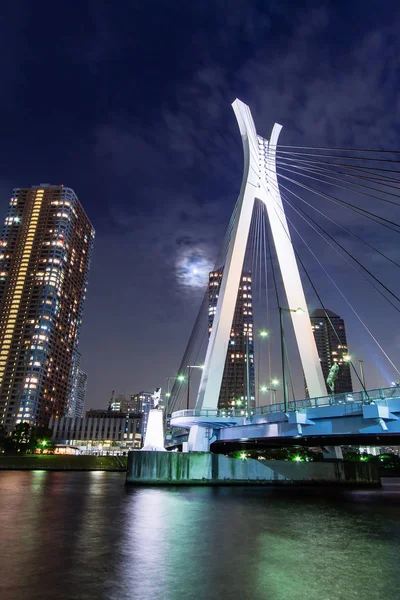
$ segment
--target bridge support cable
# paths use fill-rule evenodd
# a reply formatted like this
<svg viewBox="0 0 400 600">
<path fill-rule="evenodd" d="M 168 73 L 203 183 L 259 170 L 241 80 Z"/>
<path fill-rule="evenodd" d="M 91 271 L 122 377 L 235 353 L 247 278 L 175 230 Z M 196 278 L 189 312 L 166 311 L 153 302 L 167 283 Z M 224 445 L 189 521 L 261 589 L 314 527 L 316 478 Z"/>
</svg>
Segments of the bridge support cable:
<svg viewBox="0 0 400 600">
<path fill-rule="evenodd" d="M 263 255 L 264 275 L 265 285 L 266 315 L 267 333 L 270 329 L 270 307 L 268 290 L 269 288 L 268 267 L 267 256 L 269 248 L 267 248 L 268 243 L 267 232 L 267 215 L 266 208 L 263 204 L 262 208 L 263 224 L 262 232 L 263 242 Z M 272 380 L 271 353 L 271 340 L 269 334 L 267 337 L 268 371 L 269 381 L 270 383 Z M 271 394 L 272 396 L 272 389 Z"/>
<path fill-rule="evenodd" d="M 400 183 L 400 179 L 386 174 L 389 173 L 400 175 L 400 171 L 395 169 L 385 169 L 381 167 L 375 167 L 360 165 L 353 166 L 342 163 L 327 161 L 320 161 L 308 158 L 304 158 L 300 155 L 289 156 L 285 155 L 281 157 L 278 153 L 277 158 L 277 164 L 284 163 L 288 166 L 297 167 L 301 166 L 306 167 L 310 167 L 333 173 L 341 173 L 345 176 L 350 177 L 357 177 L 361 179 L 383 184 L 398 190 Z M 338 171 L 338 169 L 344 169 L 344 171 Z"/>
<path fill-rule="evenodd" d="M 253 257 L 248 269 L 252 272 L 252 281 L 253 317 L 258 313 L 261 302 L 261 294 L 263 285 L 262 280 L 262 272 L 261 268 L 262 256 L 262 209 L 258 200 L 254 201 L 254 209 L 256 225 L 253 246 Z M 259 338 L 253 330 L 252 335 L 253 339 L 254 357 L 253 355 L 255 374 L 255 404 L 257 405 L 259 397 L 260 383 L 261 355 L 261 343 Z"/>
<path fill-rule="evenodd" d="M 370 185 L 366 185 L 351 181 L 346 180 L 343 176 L 337 177 L 341 172 L 324 169 L 317 167 L 307 166 L 288 163 L 279 160 L 278 167 L 293 174 L 297 174 L 301 177 L 308 177 L 307 173 L 318 175 L 323 178 L 323 180 L 319 179 L 317 180 L 329 185 L 355 193 L 395 205 L 400 206 L 400 203 L 388 200 L 387 198 L 383 198 L 363 192 L 350 186 L 356 186 L 360 188 L 378 192 L 387 196 L 391 196 L 396 198 L 400 198 L 400 194 L 395 194 L 383 188 L 386 186 L 399 191 L 400 189 L 395 186 L 390 185 L 381 181 L 378 182 L 382 189 L 377 188 Z M 335 184 L 331 180 L 338 181 L 345 184 L 346 187 Z M 364 181 L 368 181 L 368 178 L 361 178 L 357 176 L 351 176 L 357 179 Z M 326 174 L 330 172 L 336 175 Z"/>
<path fill-rule="evenodd" d="M 311 167 L 316 169 L 321 167 L 322 164 L 324 168 L 331 167 L 338 167 L 343 168 L 350 173 L 354 172 L 363 176 L 368 175 L 376 179 L 376 183 L 385 182 L 389 182 L 395 184 L 397 189 L 397 184 L 400 185 L 400 170 L 388 169 L 384 169 L 380 167 L 369 167 L 364 165 L 350 166 L 340 163 L 336 163 L 324 161 L 316 161 L 311 159 L 307 159 L 287 157 L 281 157 L 277 156 L 277 165 L 280 161 L 287 163 L 288 166 L 298 166 Z M 396 178 L 391 175 L 386 175 L 386 173 L 398 174 L 399 178 Z M 335 172 L 334 169 L 329 169 Z"/>
<path fill-rule="evenodd" d="M 208 311 L 209 301 L 214 302 L 216 291 L 214 287 L 212 299 L 209 296 L 209 286 L 207 285 L 194 325 L 181 362 L 177 374 L 185 375 L 185 381 L 175 380 L 171 390 L 171 401 L 169 405 L 169 412 L 174 412 L 182 403 L 187 389 L 188 371 L 187 365 L 197 364 L 199 354 L 204 343 L 206 335 L 208 331 Z M 223 267 L 227 251 L 236 222 L 238 211 L 238 202 L 236 202 L 221 248 L 220 252 L 214 266 L 214 271 Z"/>
<path fill-rule="evenodd" d="M 341 341 L 334 325 L 331 320 L 322 300 L 303 262 L 290 237 L 287 232 L 286 232 L 295 253 L 297 259 L 300 263 L 307 278 L 318 300 L 335 335 L 341 344 Z M 270 253 L 271 268 L 272 270 L 278 307 L 280 306 L 279 301 L 278 291 L 277 290 L 276 279 L 274 275 L 274 269 L 271 252 Z M 282 355 L 287 355 L 287 350 L 284 338 L 283 330 L 282 332 Z M 353 365 L 351 364 L 356 374 L 357 378 L 360 382 L 363 389 L 366 391 L 364 385 L 359 376 Z M 298 235 L 300 235 L 298 231 L 290 220 L 286 215 L 287 220 L 294 229 Z M 280 221 L 282 222 L 280 217 L 275 208 L 275 211 Z M 284 199 L 284 195 L 280 192 L 282 199 Z M 280 208 L 279 205 L 275 204 Z"/>
<path fill-rule="evenodd" d="M 292 208 L 319 236 L 331 247 L 361 276 L 388 302 L 394 307 L 397 312 L 400 312 L 400 308 L 395 305 L 385 296 L 381 290 L 377 287 L 345 257 L 338 249 L 329 242 L 329 239 L 333 241 L 336 245 L 361 267 L 365 271 L 380 285 L 400 303 L 400 298 L 395 294 L 382 282 L 376 277 L 359 261 L 348 251 L 320 225 L 299 207 L 295 207 L 285 196 L 281 194 L 286 204 Z M 314 227 L 318 227 L 322 231 L 324 235 L 323 235 Z"/>
<path fill-rule="evenodd" d="M 187 380 L 188 372 L 187 365 L 196 364 L 208 331 L 208 310 L 209 302 L 215 302 L 215 296 L 209 299 L 209 291 L 208 284 L 200 306 L 200 308 L 196 319 L 180 365 L 177 374 L 185 375 L 185 381 L 180 381 L 176 379 L 171 390 L 171 399 L 169 411 L 171 412 L 176 409 L 181 405 L 187 389 Z M 237 226 L 237 221 L 239 213 L 239 198 L 238 198 L 229 222 L 220 251 L 214 266 L 214 270 L 218 270 L 224 266 L 229 245 L 234 231 Z M 217 293 L 214 287 L 213 294 Z"/>
<path fill-rule="evenodd" d="M 281 321 L 280 325 L 281 329 L 281 337 L 280 344 L 281 342 L 282 368 L 283 385 L 287 387 L 287 383 L 285 374 L 287 369 L 293 400 L 295 400 L 295 395 L 290 362 L 285 335 L 283 322 Z M 279 295 L 276 275 L 272 252 L 272 245 L 271 245 L 268 232 L 266 219 L 267 219 L 266 209 L 264 209 L 264 229 L 266 233 L 266 238 L 268 246 L 271 271 L 272 273 L 274 288 L 278 311 L 281 311 L 282 307 L 279 297 Z"/>
<path fill-rule="evenodd" d="M 381 154 L 400 154 L 400 150 L 376 149 L 369 149 L 354 148 L 338 147 L 323 146 L 323 147 L 292 145 L 287 145 L 279 144 L 275 146 L 278 148 L 300 149 L 303 150 L 320 150 L 336 152 L 340 151 L 353 153 L 356 152 L 370 153 Z"/>
<path fill-rule="evenodd" d="M 289 188 L 280 183 L 280 188 L 284 190 L 292 195 L 303 203 L 308 206 L 348 234 L 364 244 L 371 249 L 394 265 L 400 268 L 400 264 L 395 261 L 371 244 L 364 239 L 363 237 L 359 236 L 345 227 L 341 224 L 320 210 L 312 204 L 308 202 L 303 198 L 294 192 Z"/>
<path fill-rule="evenodd" d="M 392 221 L 356 205 L 343 200 L 325 192 L 321 192 L 320 190 L 316 190 L 310 186 L 307 185 L 285 175 L 281 174 L 280 177 L 281 178 L 315 194 L 336 204 L 344 206 L 349 209 L 395 232 L 400 234 L 400 224 L 396 222 Z"/>
<path fill-rule="evenodd" d="M 292 377 L 292 375 L 290 363 L 288 351 L 285 337 L 283 337 L 284 352 L 286 361 L 289 378 L 293 401 L 295 402 L 296 399 L 294 389 Z"/>
<path fill-rule="evenodd" d="M 299 232 L 292 222 L 287 218 L 292 227 L 319 265 L 334 286 L 345 301 L 374 342 L 391 365 L 400 376 L 400 372 L 399 370 L 381 345 L 355 309 L 318 258 L 304 238 Z M 330 320 L 318 291 L 311 278 L 300 256 L 292 243 L 295 254 L 300 263 L 315 294 L 321 304 L 329 322 L 331 324 L 336 336 L 339 336 Z M 366 391 L 364 385 L 359 376 L 353 364 L 352 367 L 364 391 Z"/>
<path fill-rule="evenodd" d="M 351 192 L 357 194 L 387 203 L 396 206 L 400 206 L 400 203 L 386 198 L 382 198 L 373 194 L 372 194 L 349 187 L 350 182 L 339 180 L 348 185 L 346 186 L 348 187 L 331 182 L 324 181 L 325 179 L 339 179 L 319 172 L 315 173 L 313 169 L 305 168 L 304 167 L 300 170 L 294 171 L 293 168 L 288 168 L 279 163 L 279 169 L 309 179 L 341 189 L 347 192 Z M 381 193 L 400 198 L 400 195 L 395 194 L 385 191 L 377 190 Z M 314 172 L 314 175 L 318 174 L 326 178 L 322 179 L 308 174 L 302 171 Z M 351 181 L 351 185 L 356 185 L 363 188 L 375 190 L 377 189 L 359 184 L 355 184 Z"/>
<path fill-rule="evenodd" d="M 329 277 L 336 288 L 357 317 L 360 322 L 366 330 L 377 345 L 378 347 L 395 370 L 399 373 L 398 369 L 382 347 L 378 341 L 369 329 L 340 289 L 318 259 L 314 252 L 311 249 L 304 239 L 291 222 L 292 226 L 300 237 L 326 274 Z M 294 250 L 297 257 L 302 265 L 307 277 L 317 296 L 322 306 L 324 306 L 320 297 L 296 250 L 292 244 Z M 363 387 L 364 387 L 353 365 L 352 367 L 356 375 Z M 295 183 L 299 183 L 294 180 L 293 181 Z M 267 192 L 264 184 L 263 186 Z M 287 179 L 284 175 L 283 177 Z M 334 333 L 337 335 L 337 332 Z M 328 316 L 329 322 L 330 320 Z"/>
<path fill-rule="evenodd" d="M 182 359 L 178 373 L 185 376 L 185 382 L 175 381 L 171 391 L 171 400 L 169 413 L 182 407 L 186 397 L 188 376 L 188 365 L 198 364 L 199 357 L 204 350 L 205 341 L 208 333 L 208 308 L 210 304 L 214 305 L 218 288 L 212 287 L 212 297 L 207 283 L 207 288 L 202 300 L 198 314 Z M 255 203 L 250 229 L 244 264 L 243 268 L 252 271 L 252 278 L 254 275 L 254 265 L 259 262 L 257 257 L 261 254 L 260 246 L 261 231 L 259 203 Z M 214 265 L 214 270 L 224 269 L 225 261 L 228 247 L 231 240 L 232 233 L 236 225 L 236 219 L 238 215 L 238 204 L 236 203 L 222 246 L 217 259 Z M 247 381 L 246 368 L 245 363 L 245 381 Z M 244 395 L 246 395 L 246 390 L 244 390 Z"/>
<path fill-rule="evenodd" d="M 262 230 L 262 222 L 263 218 L 262 211 L 259 201 L 255 200 L 255 208 L 258 212 L 259 218 L 258 241 L 258 249 L 255 268 L 255 279 L 258 283 L 258 287 L 257 294 L 253 282 L 253 315 L 255 315 L 256 302 L 259 308 L 261 304 L 262 286 L 263 288 L 262 275 Z M 262 350 L 260 337 L 255 333 L 253 324 L 254 355 L 256 375 L 255 394 L 255 406 L 259 405 L 260 383 L 261 357 Z"/>
<path fill-rule="evenodd" d="M 328 237 L 346 253 L 353 260 L 393 297 L 400 302 L 400 298 L 395 294 L 367 268 L 351 253 L 335 239 L 320 225 L 314 220 L 307 213 L 297 206 L 297 209 L 289 202 L 289 201 L 285 196 L 285 200 L 294 211 L 300 211 L 311 221 L 324 232 L 324 234 Z M 362 238 L 351 232 L 311 204 L 307 202 L 289 188 L 281 184 L 281 187 L 312 208 L 317 212 L 360 241 L 395 265 L 399 267 L 400 265 L 381 252 Z M 366 278 L 365 278 L 397 311 L 398 309 L 387 297 Z M 284 198 L 283 193 L 282 196 Z"/>
<path fill-rule="evenodd" d="M 359 321 L 375 343 L 385 357 L 398 374 L 400 374 L 400 372 L 394 363 L 362 319 L 356 310 L 347 298 L 318 258 L 309 245 L 290 219 L 286 216 L 287 220 L 324 272 L 355 315 Z M 308 280 L 314 292 L 324 311 L 329 323 L 330 323 L 335 334 L 339 341 L 339 336 L 328 315 L 321 297 L 308 272 L 291 239 L 290 241 L 296 256 L 299 261 Z M 354 366 L 350 360 L 350 363 L 363 390 L 366 392 L 365 386 L 361 380 Z M 280 221 L 282 220 L 275 206 L 275 211 Z M 282 211 L 281 207 L 277 206 Z M 290 240 L 290 237 L 288 233 L 287 234 Z"/>
<path fill-rule="evenodd" d="M 284 326 L 281 312 L 282 308 L 282 305 L 280 301 L 275 268 L 272 253 L 272 245 L 270 239 L 266 221 L 267 219 L 266 209 L 264 209 L 266 239 L 271 271 L 276 301 L 280 319 L 280 331 L 281 359 L 282 379 L 282 383 L 284 391 L 284 399 L 287 395 L 286 366 L 287 363 L 289 376 L 293 394 L 294 396 L 294 391 L 288 355 L 286 346 Z"/>
<path fill-rule="evenodd" d="M 260 231 L 260 213 L 258 203 L 254 201 L 252 217 L 244 261 L 243 270 L 251 272 L 251 279 L 252 299 L 254 299 L 257 285 L 261 286 L 257 276 L 257 269 L 259 249 Z M 249 350 L 249 343 L 251 339 L 253 350 L 252 357 L 255 380 L 259 378 L 259 370 L 256 366 L 255 360 L 256 352 L 256 340 L 253 329 L 250 326 L 249 320 L 245 319 L 243 314 L 243 336 L 245 344 L 244 350 L 245 356 L 243 365 L 244 371 L 244 382 L 245 388 L 243 391 L 243 395 L 246 400 L 246 408 L 249 415 L 251 414 L 252 403 L 251 399 L 250 374 L 250 364 L 251 358 Z M 257 395 L 257 391 L 255 388 L 254 393 L 255 402 Z M 255 309 L 253 301 L 253 314 Z M 245 328 L 245 321 L 248 322 Z"/>
<path fill-rule="evenodd" d="M 391 171 L 391 169 L 385 169 L 384 167 L 371 165 L 371 163 L 388 163 L 400 165 L 400 151 L 360 149 L 317 147 L 287 146 L 278 143 L 276 148 L 277 154 L 287 157 L 302 158 L 306 157 L 307 160 L 319 160 L 327 157 L 329 165 L 333 161 L 339 159 L 347 161 L 352 161 L 355 165 L 364 167 L 368 169 Z M 359 161 L 365 162 L 369 166 L 359 165 Z M 347 162 L 345 163 L 340 163 L 344 166 L 353 166 Z M 394 169 L 393 172 L 399 172 L 399 166 L 398 170 Z M 393 156 L 388 158 L 388 154 Z M 343 152 L 346 154 L 337 154 Z"/>
<path fill-rule="evenodd" d="M 341 343 L 340 337 L 334 325 L 331 320 L 328 312 L 316 287 L 310 275 L 298 253 L 295 249 L 293 244 L 296 255 L 311 286 L 325 314 L 325 316 L 333 331 L 339 343 Z M 349 362 L 362 388 L 368 397 L 368 393 L 365 387 L 364 383 L 360 377 L 351 359 Z M 288 221 L 295 230 L 298 235 L 300 235 L 297 229 L 293 225 L 293 224 L 287 216 Z M 304 238 L 301 238 L 303 241 L 304 243 Z M 341 289 L 337 288 L 339 291 Z"/>
<path fill-rule="evenodd" d="M 337 197 L 322 191 L 316 189 L 297 180 L 280 173 L 279 178 L 284 180 L 313 193 L 335 204 L 344 206 L 349 210 L 363 216 L 368 219 L 381 225 L 397 233 L 400 233 L 400 224 L 387 219 L 377 214 L 367 210 L 357 205 L 345 201 Z M 328 184 L 322 180 L 319 180 L 315 180 L 326 185 Z M 298 174 L 298 172 L 293 171 L 294 176 Z M 264 184 L 263 187 L 266 189 Z"/>
<path fill-rule="evenodd" d="M 355 161 L 371 162 L 384 163 L 396 164 L 400 165 L 400 160 L 396 159 L 382 158 L 376 158 L 368 156 L 360 156 L 336 155 L 319 153 L 297 152 L 293 152 L 282 150 L 283 146 L 279 144 L 276 147 L 277 151 L 281 155 L 291 155 L 313 157 L 320 158 L 337 159 Z"/>
</svg>

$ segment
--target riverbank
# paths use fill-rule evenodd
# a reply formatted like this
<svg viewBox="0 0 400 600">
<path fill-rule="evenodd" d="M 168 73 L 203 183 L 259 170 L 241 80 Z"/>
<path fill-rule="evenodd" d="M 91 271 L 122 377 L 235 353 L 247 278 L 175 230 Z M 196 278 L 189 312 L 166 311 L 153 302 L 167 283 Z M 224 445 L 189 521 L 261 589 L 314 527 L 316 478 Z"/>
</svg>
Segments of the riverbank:
<svg viewBox="0 0 400 600">
<path fill-rule="evenodd" d="M 127 458 L 118 456 L 93 456 L 83 455 L 79 456 L 69 455 L 45 455 L 0 455 L 0 470 L 37 470 L 60 471 L 114 471 L 125 472 L 127 467 Z"/>
</svg>

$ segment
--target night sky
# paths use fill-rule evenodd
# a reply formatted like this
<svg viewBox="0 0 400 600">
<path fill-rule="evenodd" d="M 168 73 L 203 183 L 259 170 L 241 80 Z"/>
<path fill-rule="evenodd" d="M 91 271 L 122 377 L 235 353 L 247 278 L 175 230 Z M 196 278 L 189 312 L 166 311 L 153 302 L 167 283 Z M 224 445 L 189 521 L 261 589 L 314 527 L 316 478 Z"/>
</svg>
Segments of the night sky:
<svg viewBox="0 0 400 600">
<path fill-rule="evenodd" d="M 240 188 L 242 165 L 241 139 L 230 103 L 238 97 L 250 105 L 259 132 L 267 137 L 275 120 L 284 126 L 281 144 L 399 149 L 399 45 L 400 15 L 397 1 L 366 0 L 344 2 L 181 0 L 62 2 L 4 0 L 0 8 L 1 122 L 0 155 L 0 217 L 5 214 L 11 189 L 43 182 L 73 187 L 97 231 L 81 337 L 82 367 L 89 375 L 86 408 L 106 406 L 112 391 L 128 394 L 165 385 L 165 377 L 176 374 L 211 269 Z M 297 224 L 396 365 L 399 355 L 398 313 L 386 304 L 294 215 Z M 350 352 L 365 361 L 369 388 L 385 384 L 397 377 L 303 246 L 298 247 L 327 305 L 346 319 Z M 355 216 L 324 205 L 338 220 L 399 261 L 397 234 Z M 397 268 L 340 234 L 351 250 L 360 257 L 398 294 L 400 289 Z M 399 209 L 357 197 L 357 203 L 399 221 Z M 306 284 L 311 310 L 318 305 Z M 195 277 L 187 275 L 196 267 Z"/>
</svg>

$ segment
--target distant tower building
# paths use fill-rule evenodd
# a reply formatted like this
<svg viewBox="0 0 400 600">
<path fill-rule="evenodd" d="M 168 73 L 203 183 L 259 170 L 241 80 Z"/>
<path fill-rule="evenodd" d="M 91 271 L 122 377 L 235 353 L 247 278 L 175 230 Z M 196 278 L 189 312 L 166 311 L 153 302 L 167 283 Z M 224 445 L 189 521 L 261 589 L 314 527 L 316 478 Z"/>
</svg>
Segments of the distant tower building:
<svg viewBox="0 0 400 600">
<path fill-rule="evenodd" d="M 252 297 L 252 279 L 251 272 L 243 272 L 239 288 L 225 364 L 218 404 L 219 409 L 231 406 L 239 400 L 244 403 L 247 396 L 246 389 L 246 356 L 249 361 L 249 383 L 251 402 L 254 406 L 255 376 L 254 363 L 253 324 Z M 209 273 L 209 306 L 208 329 L 210 335 L 217 306 L 219 291 L 222 279 L 222 269 Z"/>
<path fill-rule="evenodd" d="M 71 389 L 71 374 L 73 357 L 78 343 L 94 236 L 93 228 L 73 190 L 65 187 L 42 184 L 28 188 L 13 189 L 0 242 L 0 425 L 11 431 L 16 423 L 26 422 L 32 425 L 47 426 L 50 417 L 61 417 L 67 413 Z"/>
<path fill-rule="evenodd" d="M 85 373 L 78 367 L 74 372 L 71 392 L 67 415 L 69 417 L 82 417 L 83 415 L 86 391 L 87 387 L 87 374 Z"/>
<path fill-rule="evenodd" d="M 68 394 L 68 400 L 67 417 L 80 417 L 83 415 L 77 415 L 76 412 L 77 392 L 78 386 L 79 368 L 81 364 L 81 355 L 79 351 L 75 351 L 72 357 L 71 371 L 70 378 L 70 390 Z"/>
<path fill-rule="evenodd" d="M 82 417 L 83 415 L 84 408 L 88 377 L 86 373 L 80 370 L 79 369 L 78 376 L 77 391 L 76 398 L 77 396 L 76 403 L 76 416 Z"/>
<path fill-rule="evenodd" d="M 345 393 L 353 391 L 350 368 L 350 364 L 342 359 L 348 354 L 348 350 L 345 327 L 343 319 L 336 314 L 329 310 L 325 310 L 329 318 L 329 321 L 323 309 L 316 309 L 310 316 L 312 327 L 325 381 L 332 366 L 336 363 L 340 366 L 337 378 L 335 382 L 335 394 Z"/>
<path fill-rule="evenodd" d="M 80 353 L 76 351 L 73 357 L 71 373 L 71 388 L 68 405 L 67 416 L 70 417 L 79 417 L 83 416 L 83 412 L 87 383 L 87 374 L 83 372 L 80 368 L 81 357 Z"/>
<path fill-rule="evenodd" d="M 81 359 L 81 355 L 79 351 L 74 351 L 72 358 L 69 387 L 67 409 L 67 417 L 75 417 L 76 407 L 76 392 L 78 380 L 78 376 L 80 365 Z"/>
</svg>

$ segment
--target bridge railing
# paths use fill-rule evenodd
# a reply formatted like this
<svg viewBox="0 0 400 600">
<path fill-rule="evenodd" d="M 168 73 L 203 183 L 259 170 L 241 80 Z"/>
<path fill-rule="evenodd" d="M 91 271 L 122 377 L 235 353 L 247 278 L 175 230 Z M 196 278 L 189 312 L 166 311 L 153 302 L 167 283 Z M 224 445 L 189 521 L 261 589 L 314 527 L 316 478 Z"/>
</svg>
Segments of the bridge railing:
<svg viewBox="0 0 400 600">
<path fill-rule="evenodd" d="M 386 399 L 400 397 L 400 387 L 392 387 L 388 388 L 380 388 L 372 390 L 339 394 L 320 397 L 303 399 L 289 402 L 288 405 L 290 411 L 303 409 L 346 404 L 363 403 L 386 400 Z M 253 414 L 263 414 L 283 411 L 284 407 L 283 403 L 279 403 L 253 408 Z"/>
<path fill-rule="evenodd" d="M 242 417 L 246 416 L 246 411 L 242 409 L 228 408 L 230 409 L 196 409 L 182 410 L 172 413 L 172 418 L 187 417 L 217 417 L 221 418 L 234 417 Z"/>
<path fill-rule="evenodd" d="M 348 393 L 291 401 L 288 404 L 289 411 L 300 410 L 304 409 L 347 404 L 352 405 L 359 403 L 367 403 L 377 401 L 384 401 L 394 398 L 400 398 L 400 387 L 390 387 L 364 391 Z M 225 409 L 197 409 L 181 410 L 173 413 L 172 418 L 187 417 L 216 417 L 220 418 L 245 417 L 256 415 L 269 414 L 279 412 L 284 412 L 284 403 L 277 403 L 273 404 L 251 408 L 250 416 L 246 408 L 238 408 L 234 407 Z"/>
</svg>

